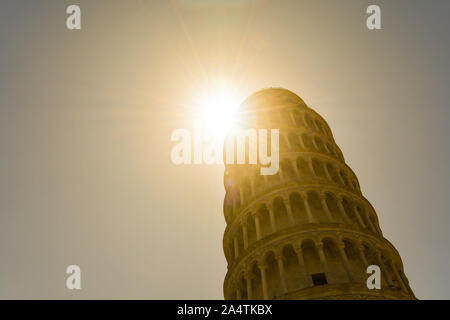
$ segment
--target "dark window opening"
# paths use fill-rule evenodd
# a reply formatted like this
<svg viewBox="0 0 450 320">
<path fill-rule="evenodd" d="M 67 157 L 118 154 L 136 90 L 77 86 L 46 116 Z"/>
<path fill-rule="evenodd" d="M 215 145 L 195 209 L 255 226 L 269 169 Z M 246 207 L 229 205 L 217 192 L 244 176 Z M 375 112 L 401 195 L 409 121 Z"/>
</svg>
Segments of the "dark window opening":
<svg viewBox="0 0 450 320">
<path fill-rule="evenodd" d="M 316 273 L 318 274 L 313 274 L 312 277 L 313 285 L 316 286 L 325 285 L 329 282 L 327 282 L 326 275 L 323 273 Z"/>
</svg>

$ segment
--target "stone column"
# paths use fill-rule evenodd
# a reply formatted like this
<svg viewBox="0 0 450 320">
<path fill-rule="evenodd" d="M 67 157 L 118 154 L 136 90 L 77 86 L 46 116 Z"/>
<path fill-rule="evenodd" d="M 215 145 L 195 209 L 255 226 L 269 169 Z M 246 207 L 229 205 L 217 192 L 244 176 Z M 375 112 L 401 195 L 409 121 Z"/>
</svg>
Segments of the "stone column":
<svg viewBox="0 0 450 320">
<path fill-rule="evenodd" d="M 290 109 L 289 112 L 288 110 L 291 121 L 292 126 L 294 126 L 298 125 L 295 120 L 295 115 L 294 117 L 293 111 L 292 113 Z"/>
<path fill-rule="evenodd" d="M 301 245 L 300 245 L 295 248 L 295 252 L 296 252 L 299 265 L 300 273 L 305 282 L 307 286 L 312 286 L 312 281 L 310 277 L 308 276 L 306 268 L 301 247 Z"/>
<path fill-rule="evenodd" d="M 337 204 L 341 214 L 345 222 L 345 223 L 349 224 L 353 224 L 352 223 L 346 213 L 342 203 L 342 199 L 339 195 L 337 199 Z"/>
<path fill-rule="evenodd" d="M 305 208 L 307 215 L 309 224 L 310 223 L 314 223 L 315 221 L 314 217 L 312 215 L 309 205 L 308 201 L 307 197 L 308 198 L 306 193 L 302 193 L 300 194 L 303 201 L 303 204 Z"/>
<path fill-rule="evenodd" d="M 386 283 L 387 282 L 389 286 L 393 286 L 393 284 L 389 274 L 388 273 L 386 268 L 383 262 L 381 257 L 381 253 L 379 249 L 377 247 L 376 252 L 376 259 L 379 266 L 386 279 Z"/>
<path fill-rule="evenodd" d="M 237 259 L 239 255 L 238 242 L 238 241 L 237 237 L 234 237 L 233 239 L 234 243 L 234 247 L 235 259 Z"/>
<path fill-rule="evenodd" d="M 293 166 L 295 174 L 297 178 L 300 178 L 300 174 L 297 166 L 296 160 L 290 162 L 294 162 L 290 164 Z"/>
<path fill-rule="evenodd" d="M 377 233 L 377 229 L 374 226 L 370 218 L 370 216 L 368 212 L 369 212 L 365 206 L 365 211 L 368 223 L 369 224 L 369 228 L 370 228 L 372 232 Z"/>
<path fill-rule="evenodd" d="M 285 274 L 284 268 L 283 257 L 281 253 L 280 253 L 274 258 L 276 258 L 278 265 L 279 272 L 282 286 L 283 292 L 284 293 L 288 292 L 287 291 L 287 288 Z"/>
<path fill-rule="evenodd" d="M 344 179 L 341 174 L 341 172 L 342 171 L 338 170 L 337 174 L 342 185 L 345 186 L 346 186 Z"/>
<path fill-rule="evenodd" d="M 242 300 L 241 291 L 238 285 L 236 285 L 237 289 L 236 290 L 236 294 L 237 300 L 241 300 L 241 298 Z"/>
<path fill-rule="evenodd" d="M 359 223 L 361 228 L 364 229 L 366 228 L 365 224 L 363 223 L 365 222 L 363 222 L 358 210 L 357 211 L 357 207 L 355 203 L 353 206 L 353 210 L 357 218 L 358 222 Z"/>
<path fill-rule="evenodd" d="M 260 270 L 261 274 L 261 278 L 262 284 L 263 294 L 264 300 L 268 300 L 269 299 L 267 283 L 266 273 L 266 269 L 267 267 L 265 263 L 258 263 L 258 265 L 257 265 Z"/>
<path fill-rule="evenodd" d="M 290 150 L 291 150 L 292 147 L 289 140 L 289 135 L 288 134 L 284 135 L 284 136 L 286 143 L 286 145 L 289 151 Z"/>
<path fill-rule="evenodd" d="M 260 240 L 261 238 L 261 230 L 260 223 L 259 219 L 258 214 L 253 214 L 253 217 L 255 222 L 256 236 L 257 240 Z"/>
<path fill-rule="evenodd" d="M 305 160 L 308 162 L 308 165 L 310 169 L 311 173 L 313 177 L 313 178 L 317 178 L 317 176 L 314 169 L 312 162 L 312 159 L 310 158 Z"/>
<path fill-rule="evenodd" d="M 246 271 L 244 275 L 246 282 L 247 288 L 247 292 L 248 300 L 251 300 L 252 298 L 252 277 L 250 272 Z"/>
<path fill-rule="evenodd" d="M 321 243 L 316 244 L 316 248 L 317 248 L 320 260 L 325 274 L 327 278 L 328 281 L 329 277 L 329 270 L 325 255 L 323 249 L 323 243 L 319 242 Z"/>
<path fill-rule="evenodd" d="M 407 293 L 409 293 L 409 291 L 404 283 L 402 278 L 398 272 L 397 268 L 396 268 L 391 259 L 390 264 L 390 265 L 394 272 L 394 274 L 403 291 Z"/>
<path fill-rule="evenodd" d="M 312 143 L 314 147 L 317 151 L 320 151 L 315 140 L 314 136 L 311 137 Z"/>
<path fill-rule="evenodd" d="M 271 228 L 272 228 L 272 232 L 276 232 L 277 231 L 276 226 L 274 214 L 273 207 L 273 206 L 271 203 L 267 205 L 266 206 L 269 213 Z"/>
<path fill-rule="evenodd" d="M 345 244 L 342 242 L 341 241 L 338 245 L 339 252 L 348 276 L 350 281 L 351 282 L 355 282 L 355 279 L 348 260 L 347 256 L 345 252 Z"/>
<path fill-rule="evenodd" d="M 328 181 L 333 182 L 333 181 L 327 167 L 327 163 L 325 161 L 323 164 L 324 171 L 326 176 L 328 180 Z"/>
<path fill-rule="evenodd" d="M 289 200 L 289 198 L 288 196 L 284 196 L 283 199 L 284 202 L 286 207 L 287 212 L 290 222 L 291 226 L 293 226 L 295 225 L 295 221 L 292 210 Z"/>
<path fill-rule="evenodd" d="M 300 143 L 301 148 L 304 150 L 306 149 L 305 144 L 303 139 L 303 135 L 299 135 L 298 138 L 298 140 Z"/>
<path fill-rule="evenodd" d="M 357 247 L 359 256 L 362 262 L 363 262 L 364 268 L 364 273 L 366 273 L 367 269 L 367 268 L 369 265 L 365 256 L 364 251 L 364 246 L 360 244 Z"/>
<path fill-rule="evenodd" d="M 320 197 L 321 204 L 326 214 L 328 221 L 332 223 L 334 222 L 330 211 L 328 206 L 326 202 L 326 196 L 323 192 L 322 194 L 321 192 Z"/>
<path fill-rule="evenodd" d="M 246 250 L 248 246 L 248 231 L 247 226 L 245 222 L 242 222 L 243 241 L 244 243 L 243 242 L 244 248 L 244 250 Z"/>
</svg>

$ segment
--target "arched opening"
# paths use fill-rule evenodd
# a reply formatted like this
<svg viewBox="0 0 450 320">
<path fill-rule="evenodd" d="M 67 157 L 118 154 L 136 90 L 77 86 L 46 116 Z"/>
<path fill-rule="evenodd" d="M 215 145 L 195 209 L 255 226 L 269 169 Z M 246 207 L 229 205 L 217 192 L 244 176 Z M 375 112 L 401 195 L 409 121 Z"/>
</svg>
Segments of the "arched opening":
<svg viewBox="0 0 450 320">
<path fill-rule="evenodd" d="M 359 223 L 355 214 L 353 210 L 352 204 L 350 200 L 349 200 L 345 197 L 343 197 L 342 202 L 342 203 L 344 210 L 352 225 L 356 227 L 359 227 Z"/>
<path fill-rule="evenodd" d="M 320 260 L 319 256 L 314 243 L 312 240 L 308 239 L 303 241 L 301 245 L 303 257 L 304 259 L 306 272 L 309 277 L 313 277 L 311 275 L 324 273 L 323 267 Z"/>
<path fill-rule="evenodd" d="M 291 117 L 290 111 L 284 109 L 280 111 L 281 115 L 282 123 L 286 125 L 286 126 L 290 126 L 294 125 L 293 121 Z"/>
<path fill-rule="evenodd" d="M 305 114 L 305 120 L 307 127 L 311 130 L 316 130 L 312 119 L 310 115 L 309 114 Z"/>
<path fill-rule="evenodd" d="M 354 276 L 355 280 L 360 283 L 366 283 L 367 278 L 368 276 L 365 269 L 364 265 L 359 256 L 358 250 L 351 239 L 344 239 L 343 242 L 345 246 L 344 249 L 351 271 Z"/>
<path fill-rule="evenodd" d="M 329 143 L 325 144 L 327 145 L 327 148 L 330 154 L 336 158 L 339 158 L 333 146 Z"/>
<path fill-rule="evenodd" d="M 254 218 L 251 214 L 249 214 L 246 219 L 247 235 L 248 240 L 248 244 L 249 246 L 256 241 L 256 230 Z"/>
<path fill-rule="evenodd" d="M 252 275 L 251 279 L 252 289 L 252 299 L 259 300 L 263 300 L 264 298 L 262 286 L 261 273 L 257 265 L 256 260 L 252 265 L 250 271 L 251 269 L 251 275 Z"/>
<path fill-rule="evenodd" d="M 375 228 L 375 232 L 379 234 L 381 234 L 381 231 L 379 227 L 375 217 L 373 213 L 372 215 L 369 210 L 368 212 L 369 218 L 372 223 L 373 227 Z"/>
<path fill-rule="evenodd" d="M 321 202 L 320 197 L 317 192 L 311 191 L 312 192 L 308 192 L 308 201 L 311 211 L 313 217 L 315 217 L 316 222 L 323 223 L 328 223 L 329 221 L 327 217 L 324 209 Z"/>
<path fill-rule="evenodd" d="M 368 219 L 366 215 L 365 209 L 362 207 L 358 205 L 356 205 L 356 209 L 359 213 L 360 216 L 366 229 L 370 230 L 370 231 L 374 232 L 375 231 L 371 229 L 370 226 Z"/>
<path fill-rule="evenodd" d="M 388 255 L 384 252 L 381 255 L 381 260 L 382 260 L 388 274 L 394 287 L 398 288 L 399 289 L 401 288 L 400 284 L 395 274 L 391 264 L 391 260 Z"/>
<path fill-rule="evenodd" d="M 298 135 L 292 132 L 291 131 L 288 135 L 288 139 L 292 150 L 300 150 L 301 148 L 301 146 Z"/>
<path fill-rule="evenodd" d="M 334 222 L 340 223 L 344 223 L 345 222 L 341 216 L 341 214 L 338 206 L 337 199 L 331 192 L 326 192 L 325 195 L 325 199 L 332 218 Z"/>
<path fill-rule="evenodd" d="M 275 223 L 278 230 L 281 230 L 289 227 L 290 225 L 286 207 L 282 198 L 278 197 L 275 200 L 274 198 L 273 207 L 275 219 Z"/>
<path fill-rule="evenodd" d="M 315 149 L 313 144 L 312 139 L 309 135 L 305 134 L 303 134 L 302 137 L 304 145 L 306 150 L 314 151 Z"/>
<path fill-rule="evenodd" d="M 308 219 L 305 206 L 304 207 L 303 200 L 299 193 L 292 193 L 289 198 L 290 202 L 290 204 L 296 224 L 304 224 L 308 223 Z"/>
<path fill-rule="evenodd" d="M 289 150 L 287 141 L 288 139 L 288 135 L 285 134 L 280 132 L 279 135 L 279 151 L 287 151 Z"/>
<path fill-rule="evenodd" d="M 240 277 L 239 275 L 239 280 L 237 283 L 237 288 L 239 291 L 241 295 L 241 299 L 244 300 L 248 300 L 248 296 L 247 289 L 246 281 L 243 273 L 241 273 Z"/>
<path fill-rule="evenodd" d="M 299 177 L 304 179 L 308 177 L 311 177 L 311 172 L 309 168 L 308 164 L 304 158 L 299 157 L 296 161 L 297 167 L 300 175 L 301 176 Z"/>
<path fill-rule="evenodd" d="M 316 159 L 313 159 L 312 162 L 313 169 L 317 177 L 322 179 L 326 179 L 326 175 L 324 170 L 322 162 Z"/>
<path fill-rule="evenodd" d="M 336 184 L 340 184 L 340 181 L 335 168 L 334 167 L 334 166 L 329 163 L 326 163 L 326 167 L 329 174 L 331 178 L 332 182 L 334 182 Z"/>
<path fill-rule="evenodd" d="M 371 265 L 375 265 L 380 267 L 381 277 L 381 287 L 387 287 L 387 283 L 385 277 L 376 257 L 376 253 L 375 251 L 369 244 L 363 243 L 363 248 L 365 257 L 369 266 Z"/>
<path fill-rule="evenodd" d="M 348 177 L 346 172 L 342 170 L 340 170 L 340 174 L 342 178 L 342 179 L 344 182 L 345 186 L 351 190 L 352 190 L 352 188 L 349 182 Z"/>
<path fill-rule="evenodd" d="M 270 299 L 274 299 L 279 296 L 283 294 L 283 289 L 282 289 L 280 273 L 278 267 L 278 262 L 276 261 L 274 253 L 271 250 L 265 257 L 266 267 L 267 265 L 266 274 L 267 279 L 268 297 Z"/>
<path fill-rule="evenodd" d="M 314 137 L 317 148 L 318 146 L 319 151 L 325 154 L 328 154 L 327 150 L 326 150 L 324 145 L 322 141 L 322 138 L 321 140 L 318 136 Z"/>
<path fill-rule="evenodd" d="M 327 135 L 327 133 L 325 129 L 321 123 L 318 119 L 315 119 L 314 121 L 319 132 L 320 132 L 325 135 Z"/>
<path fill-rule="evenodd" d="M 295 122 L 296 125 L 298 126 L 302 126 L 304 127 L 305 125 L 301 112 L 297 110 L 293 110 L 293 114 Z"/>
<path fill-rule="evenodd" d="M 271 225 L 269 212 L 265 205 L 264 204 L 259 207 L 258 212 L 257 214 L 259 219 L 261 230 L 261 237 L 263 237 L 267 236 L 272 233 L 272 229 Z"/>
<path fill-rule="evenodd" d="M 283 177 L 286 180 L 291 180 L 296 178 L 295 173 L 290 162 L 291 161 L 287 159 L 283 159 L 285 160 L 282 160 L 281 165 L 280 165 Z"/>
<path fill-rule="evenodd" d="M 301 275 L 301 271 L 299 267 L 297 255 L 292 245 L 288 244 L 283 247 L 282 251 L 282 255 L 283 259 L 286 278 L 285 280 L 288 292 L 290 292 L 307 286 L 307 284 L 303 282 L 303 278 Z"/>
<path fill-rule="evenodd" d="M 341 256 L 335 243 L 333 239 L 327 238 L 322 240 L 323 244 L 323 248 L 326 261 L 328 268 L 328 272 L 327 276 L 328 280 L 328 283 L 343 283 L 348 282 L 348 276 L 345 269 L 344 263 L 341 258 Z"/>
</svg>

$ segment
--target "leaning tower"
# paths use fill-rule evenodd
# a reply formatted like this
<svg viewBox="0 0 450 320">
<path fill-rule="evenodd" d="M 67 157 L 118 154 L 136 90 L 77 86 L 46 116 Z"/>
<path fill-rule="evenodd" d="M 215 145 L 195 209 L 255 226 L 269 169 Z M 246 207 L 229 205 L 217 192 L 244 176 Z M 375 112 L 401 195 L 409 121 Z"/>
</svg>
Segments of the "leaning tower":
<svg viewBox="0 0 450 320">
<path fill-rule="evenodd" d="M 240 109 L 241 126 L 252 128 L 279 128 L 280 168 L 276 175 L 261 176 L 258 165 L 226 165 L 224 179 L 226 194 L 224 202 L 224 213 L 227 225 L 223 240 L 223 245 L 228 267 L 224 283 L 224 299 L 415 299 L 404 271 L 400 255 L 392 244 L 383 237 L 374 208 L 362 194 L 355 174 L 345 163 L 342 152 L 336 144 L 330 129 L 324 119 L 295 94 L 285 89 L 270 88 L 256 92 L 245 100 Z M 368 276 L 366 270 L 369 265 L 378 265 L 381 271 L 381 289 L 368 289 L 366 283 Z"/>
</svg>

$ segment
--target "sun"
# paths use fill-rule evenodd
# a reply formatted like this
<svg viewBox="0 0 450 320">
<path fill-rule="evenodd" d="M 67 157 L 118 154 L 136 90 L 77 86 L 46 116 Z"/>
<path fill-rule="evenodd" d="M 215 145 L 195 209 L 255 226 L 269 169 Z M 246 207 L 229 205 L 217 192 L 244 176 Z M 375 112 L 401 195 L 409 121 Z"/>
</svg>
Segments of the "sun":
<svg viewBox="0 0 450 320">
<path fill-rule="evenodd" d="M 228 86 L 223 84 L 215 85 L 210 87 L 199 97 L 200 115 L 199 117 L 201 122 L 203 131 L 206 136 L 210 138 L 216 138 L 223 139 L 234 127 L 236 120 L 236 115 L 239 104 L 239 101 L 235 92 Z"/>
</svg>

